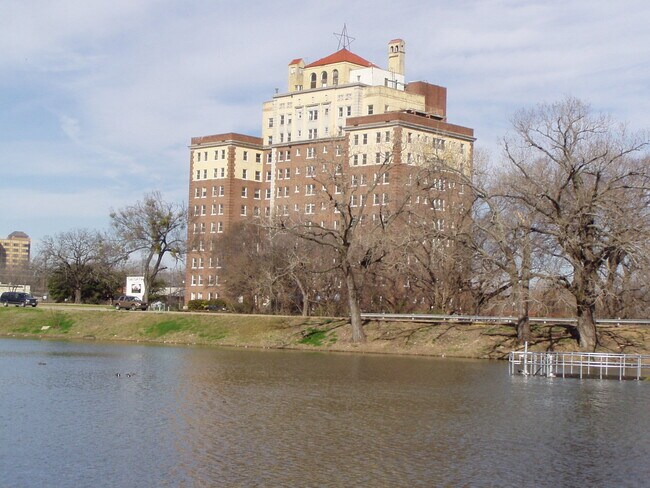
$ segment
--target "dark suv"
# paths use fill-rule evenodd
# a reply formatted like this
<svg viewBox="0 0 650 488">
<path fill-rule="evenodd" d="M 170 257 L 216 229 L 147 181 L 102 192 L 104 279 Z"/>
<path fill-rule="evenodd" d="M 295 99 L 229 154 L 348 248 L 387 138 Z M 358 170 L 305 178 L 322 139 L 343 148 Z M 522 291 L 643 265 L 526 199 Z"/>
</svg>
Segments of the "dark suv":
<svg viewBox="0 0 650 488">
<path fill-rule="evenodd" d="M 148 304 L 146 302 L 142 302 L 139 298 L 132 296 L 120 296 L 114 303 L 116 309 L 118 310 L 122 309 L 135 310 L 145 310 L 148 308 Z"/>
<path fill-rule="evenodd" d="M 0 304 L 6 307 L 12 305 L 24 307 L 28 306 L 37 307 L 37 299 L 31 296 L 31 294 L 23 292 L 4 292 L 0 297 Z"/>
</svg>

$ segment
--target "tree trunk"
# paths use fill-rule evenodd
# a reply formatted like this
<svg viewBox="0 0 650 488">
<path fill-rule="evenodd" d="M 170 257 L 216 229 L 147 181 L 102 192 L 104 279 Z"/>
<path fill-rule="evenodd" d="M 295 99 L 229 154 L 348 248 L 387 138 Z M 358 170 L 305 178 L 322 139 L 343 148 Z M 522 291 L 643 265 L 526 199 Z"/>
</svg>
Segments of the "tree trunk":
<svg viewBox="0 0 650 488">
<path fill-rule="evenodd" d="M 348 266 L 345 266 L 344 271 L 348 293 L 348 297 L 352 335 L 352 339 L 354 343 L 366 342 L 366 336 L 363 328 L 358 297 L 358 292 L 352 269 Z"/>
<path fill-rule="evenodd" d="M 521 344 L 531 340 L 531 332 L 529 316 L 530 292 L 530 278 L 532 263 L 532 253 L 531 246 L 530 235 L 527 231 L 523 238 L 521 272 L 521 282 L 517 287 L 519 305 L 518 303 L 517 334 L 518 342 Z"/>
<path fill-rule="evenodd" d="M 302 296 L 302 316 L 305 317 L 309 316 L 309 294 L 306 288 L 302 283 L 301 280 L 294 276 L 294 280 L 299 288 Z"/>
<path fill-rule="evenodd" d="M 74 299 L 74 303 L 76 304 L 80 304 L 82 303 L 81 296 L 82 292 L 81 287 L 76 287 L 74 293 L 75 291 Z"/>
<path fill-rule="evenodd" d="M 579 335 L 580 345 L 582 350 L 593 352 L 598 344 L 597 334 L 594 317 L 594 306 L 589 304 L 581 303 L 577 303 L 577 330 Z"/>
</svg>

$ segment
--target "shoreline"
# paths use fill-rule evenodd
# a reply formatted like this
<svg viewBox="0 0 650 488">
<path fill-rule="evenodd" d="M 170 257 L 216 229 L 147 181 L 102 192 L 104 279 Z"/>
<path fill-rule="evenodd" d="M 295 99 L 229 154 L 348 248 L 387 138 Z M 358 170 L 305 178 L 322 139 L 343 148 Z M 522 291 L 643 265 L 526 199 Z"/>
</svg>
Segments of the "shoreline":
<svg viewBox="0 0 650 488">
<path fill-rule="evenodd" d="M 240 315 L 227 313 L 147 312 L 118 311 L 105 307 L 89 307 L 66 305 L 50 305 L 33 308 L 0 308 L 0 337 L 9 338 L 112 342 L 142 344 L 215 346 L 259 349 L 401 355 L 477 359 L 506 359 L 509 352 L 518 349 L 514 327 L 489 324 L 462 325 L 443 323 L 383 322 L 368 321 L 363 325 L 369 341 L 360 344 L 352 343 L 348 318 L 259 315 Z M 597 351 L 647 355 L 650 351 L 650 328 L 639 327 L 609 328 L 600 328 L 601 344 Z M 567 327 L 555 325 L 532 326 L 534 336 L 528 346 L 530 351 L 579 351 L 578 345 Z"/>
</svg>

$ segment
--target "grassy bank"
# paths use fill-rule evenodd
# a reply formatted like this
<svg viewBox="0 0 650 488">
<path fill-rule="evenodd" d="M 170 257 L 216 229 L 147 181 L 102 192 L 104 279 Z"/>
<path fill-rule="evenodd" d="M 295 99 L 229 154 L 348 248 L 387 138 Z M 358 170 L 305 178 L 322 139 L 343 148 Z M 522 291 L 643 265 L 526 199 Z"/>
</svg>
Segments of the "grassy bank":
<svg viewBox="0 0 650 488">
<path fill-rule="evenodd" d="M 517 348 L 515 331 L 512 327 L 489 325 L 471 325 L 371 322 L 365 324 L 368 342 L 360 345 L 352 344 L 347 320 L 338 318 L 315 318 L 221 314 L 135 312 L 69 307 L 10 308 L 0 308 L 0 335 L 5 337 L 142 342 L 178 344 L 194 344 L 266 348 L 282 348 L 400 354 L 412 354 L 454 357 L 504 358 L 510 350 Z M 601 330 L 601 350 L 613 352 L 646 353 L 650 351 L 650 330 L 646 328 L 613 328 Z M 576 340 L 570 334 L 571 330 L 561 326 L 535 326 L 531 350 L 577 350 Z"/>
</svg>

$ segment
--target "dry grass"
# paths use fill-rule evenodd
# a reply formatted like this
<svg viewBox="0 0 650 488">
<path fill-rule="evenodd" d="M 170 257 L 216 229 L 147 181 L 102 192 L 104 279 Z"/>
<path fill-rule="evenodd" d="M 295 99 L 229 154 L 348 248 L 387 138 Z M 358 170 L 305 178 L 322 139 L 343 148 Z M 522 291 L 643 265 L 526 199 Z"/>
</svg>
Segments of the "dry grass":
<svg viewBox="0 0 650 488">
<path fill-rule="evenodd" d="M 39 307 L 34 309 L 0 308 L 0 336 L 13 337 L 190 344 L 269 348 L 283 348 L 397 354 L 407 354 L 498 359 L 505 358 L 509 351 L 517 348 L 515 331 L 512 327 L 489 325 L 471 325 L 386 322 L 368 322 L 364 325 L 368 338 L 367 344 L 352 344 L 347 320 L 338 318 L 309 318 L 280 316 L 155 312 L 136 312 L 66 307 L 48 309 Z M 650 342 L 650 328 L 601 328 L 601 350 L 611 352 L 648 353 Z M 534 326 L 530 350 L 579 350 L 571 328 L 560 326 Z"/>
</svg>

